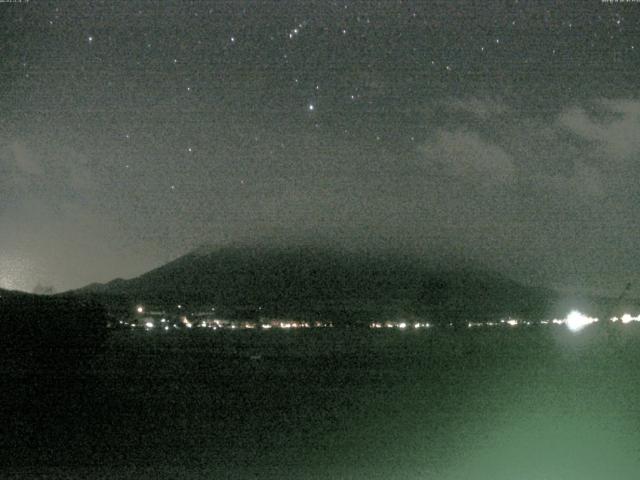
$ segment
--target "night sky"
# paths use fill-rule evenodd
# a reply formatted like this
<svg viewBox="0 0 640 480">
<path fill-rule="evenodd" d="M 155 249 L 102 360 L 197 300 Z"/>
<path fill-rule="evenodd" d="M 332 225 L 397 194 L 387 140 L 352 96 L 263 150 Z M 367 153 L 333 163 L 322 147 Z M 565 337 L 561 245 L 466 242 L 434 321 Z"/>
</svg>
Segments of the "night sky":
<svg viewBox="0 0 640 480">
<path fill-rule="evenodd" d="M 332 242 L 352 249 L 400 248 L 426 256 L 460 255 L 530 283 L 614 293 L 629 281 L 637 281 L 640 190 L 640 3 L 513 1 L 274 1 L 156 2 L 131 0 L 127 2 L 0 2 L 0 288 L 31 290 L 38 285 L 63 290 L 94 282 L 139 275 L 203 244 L 218 246 L 241 241 Z"/>
</svg>

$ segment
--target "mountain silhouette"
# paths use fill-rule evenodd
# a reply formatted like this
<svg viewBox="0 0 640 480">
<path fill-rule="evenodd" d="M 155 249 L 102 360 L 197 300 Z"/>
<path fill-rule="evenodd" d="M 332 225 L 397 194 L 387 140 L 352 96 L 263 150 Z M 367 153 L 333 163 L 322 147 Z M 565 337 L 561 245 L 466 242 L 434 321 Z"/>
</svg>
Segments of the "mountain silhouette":
<svg viewBox="0 0 640 480">
<path fill-rule="evenodd" d="M 525 318 L 540 318 L 557 299 L 557 294 L 549 289 L 528 287 L 493 272 L 466 265 L 444 268 L 417 257 L 395 253 L 349 252 L 335 248 L 302 246 L 288 247 L 283 246 L 273 247 L 243 245 L 217 248 L 202 247 L 165 265 L 130 280 L 117 279 L 105 284 L 93 284 L 76 291 L 76 294 L 98 296 L 113 303 L 114 299 L 167 306 L 184 304 L 193 309 L 213 306 L 230 314 L 234 312 L 258 312 L 262 315 L 296 315 L 306 317 L 332 317 L 339 320 L 369 321 L 394 315 L 427 317 L 435 321 L 451 321 L 460 322 L 498 319 L 507 316 L 517 316 Z"/>
</svg>

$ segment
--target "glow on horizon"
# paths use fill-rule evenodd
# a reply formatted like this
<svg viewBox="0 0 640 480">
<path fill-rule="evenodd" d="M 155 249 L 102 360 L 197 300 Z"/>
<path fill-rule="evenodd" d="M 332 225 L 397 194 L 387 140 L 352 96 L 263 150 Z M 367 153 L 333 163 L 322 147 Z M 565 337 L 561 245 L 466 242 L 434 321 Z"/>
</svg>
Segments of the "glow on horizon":
<svg viewBox="0 0 640 480">
<path fill-rule="evenodd" d="M 27 257 L 17 252 L 13 255 L 5 254 L 0 256 L 0 288 L 8 290 L 17 290 L 27 292 L 31 292 L 38 282 L 35 273 L 33 264 Z"/>
</svg>

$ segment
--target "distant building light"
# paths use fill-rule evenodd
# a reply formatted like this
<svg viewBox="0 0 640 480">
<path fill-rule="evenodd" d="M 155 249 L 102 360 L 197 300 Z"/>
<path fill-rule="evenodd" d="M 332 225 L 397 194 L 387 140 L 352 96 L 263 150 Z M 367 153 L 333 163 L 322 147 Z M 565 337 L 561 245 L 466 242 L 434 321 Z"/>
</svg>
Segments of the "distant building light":
<svg viewBox="0 0 640 480">
<path fill-rule="evenodd" d="M 146 328 L 150 328 L 148 329 L 154 328 L 154 326 L 153 322 L 146 322 L 145 324 Z"/>
<path fill-rule="evenodd" d="M 144 313 L 144 307 L 142 306 L 138 306 L 136 310 L 138 314 L 139 313 Z"/>
</svg>

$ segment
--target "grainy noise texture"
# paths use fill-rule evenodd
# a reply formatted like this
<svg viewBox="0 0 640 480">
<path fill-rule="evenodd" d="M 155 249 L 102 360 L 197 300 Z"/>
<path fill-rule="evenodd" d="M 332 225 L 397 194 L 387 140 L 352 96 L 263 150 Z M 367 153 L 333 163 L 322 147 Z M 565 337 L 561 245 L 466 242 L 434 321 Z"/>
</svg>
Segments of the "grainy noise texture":
<svg viewBox="0 0 640 480">
<path fill-rule="evenodd" d="M 204 244 L 219 246 L 241 241 L 333 242 L 352 249 L 397 247 L 429 257 L 453 255 L 481 262 L 527 283 L 603 293 L 618 291 L 640 267 L 636 249 L 640 131 L 638 5 L 632 2 L 404 1 L 222 1 L 200 2 L 131 0 L 127 2 L 0 2 L 1 41 L 0 146 L 0 288 L 66 290 L 94 282 L 138 275 Z"/>
</svg>

